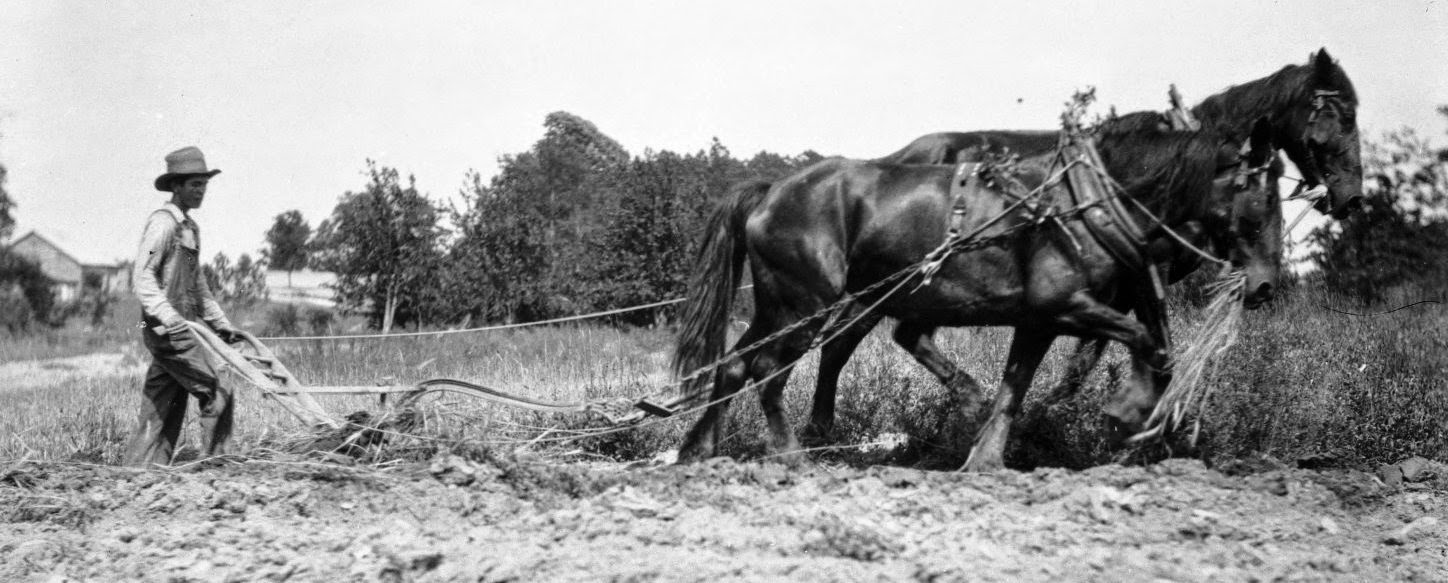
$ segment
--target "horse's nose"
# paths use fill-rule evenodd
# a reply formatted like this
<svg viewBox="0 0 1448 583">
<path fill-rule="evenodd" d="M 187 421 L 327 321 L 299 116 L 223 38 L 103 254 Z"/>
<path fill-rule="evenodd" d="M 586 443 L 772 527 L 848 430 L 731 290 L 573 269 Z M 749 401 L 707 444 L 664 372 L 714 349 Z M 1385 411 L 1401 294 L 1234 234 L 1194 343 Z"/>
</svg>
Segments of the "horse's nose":
<svg viewBox="0 0 1448 583">
<path fill-rule="evenodd" d="M 1330 216 L 1337 220 L 1342 220 L 1348 218 L 1354 212 L 1364 207 L 1363 197 L 1358 196 L 1350 199 L 1331 212 Z M 1327 200 L 1325 197 L 1323 200 Z"/>
<path fill-rule="evenodd" d="M 1244 304 L 1249 309 L 1255 308 L 1272 299 L 1274 293 L 1273 286 L 1270 282 L 1262 282 L 1257 288 L 1247 295 Z"/>
</svg>

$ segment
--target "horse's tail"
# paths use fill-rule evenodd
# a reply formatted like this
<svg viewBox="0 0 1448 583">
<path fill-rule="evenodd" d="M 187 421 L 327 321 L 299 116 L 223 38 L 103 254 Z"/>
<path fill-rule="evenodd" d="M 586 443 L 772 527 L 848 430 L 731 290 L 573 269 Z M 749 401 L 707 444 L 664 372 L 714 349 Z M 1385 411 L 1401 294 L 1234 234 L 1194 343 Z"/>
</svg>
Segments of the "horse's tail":
<svg viewBox="0 0 1448 583">
<path fill-rule="evenodd" d="M 744 227 L 748 214 L 760 204 L 771 185 L 767 181 L 751 180 L 734 186 L 709 217 L 704 238 L 695 257 L 695 269 L 690 280 L 687 297 L 681 316 L 682 327 L 678 335 L 672 365 L 676 377 L 682 377 L 723 358 L 727 327 L 745 257 Z M 680 387 L 682 394 L 692 394 L 712 380 L 713 375 L 703 374 Z"/>
</svg>

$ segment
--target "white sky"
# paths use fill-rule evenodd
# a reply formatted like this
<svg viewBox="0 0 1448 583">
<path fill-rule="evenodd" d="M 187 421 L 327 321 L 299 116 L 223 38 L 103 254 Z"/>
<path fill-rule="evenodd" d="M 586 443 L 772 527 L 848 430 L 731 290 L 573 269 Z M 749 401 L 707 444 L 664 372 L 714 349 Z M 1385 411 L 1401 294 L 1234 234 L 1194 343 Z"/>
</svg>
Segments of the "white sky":
<svg viewBox="0 0 1448 583">
<path fill-rule="evenodd" d="M 17 236 L 35 228 L 88 262 L 130 257 L 145 216 L 167 197 L 150 186 L 168 151 L 197 144 L 219 174 L 198 217 L 206 254 L 256 252 L 275 214 L 298 208 L 314 226 L 329 213 L 341 193 L 361 188 L 367 157 L 416 175 L 420 188 L 438 200 L 457 193 L 469 168 L 493 175 L 499 155 L 521 152 L 541 137 L 544 115 L 562 109 L 592 121 L 636 155 L 646 148 L 697 151 L 715 135 L 740 158 L 764 149 L 790 155 L 807 149 L 854 157 L 880 157 L 924 133 L 949 130 L 1054 127 L 1062 104 L 1074 89 L 1095 84 L 1101 102 L 1125 111 L 1164 108 L 1167 83 L 1175 82 L 1190 102 L 1298 62 L 1323 45 L 1341 61 L 1360 91 L 1360 120 L 1370 134 L 1407 125 L 1441 139 L 1445 127 L 1433 107 L 1448 103 L 1448 0 L 1225 2 L 1098 1 L 1094 2 L 623 1 L 595 2 L 309 2 L 287 1 L 206 2 L 6 0 L 0 19 L 0 159 L 10 170 L 9 192 L 19 201 Z"/>
</svg>

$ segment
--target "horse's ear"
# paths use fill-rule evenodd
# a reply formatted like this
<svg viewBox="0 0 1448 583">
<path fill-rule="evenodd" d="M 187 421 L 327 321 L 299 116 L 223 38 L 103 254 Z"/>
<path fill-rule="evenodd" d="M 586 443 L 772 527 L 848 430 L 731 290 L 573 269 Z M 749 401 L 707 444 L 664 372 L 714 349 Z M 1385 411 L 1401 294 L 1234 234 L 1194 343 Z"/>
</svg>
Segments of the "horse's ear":
<svg viewBox="0 0 1448 583">
<path fill-rule="evenodd" d="M 1312 60 L 1315 72 L 1320 78 L 1328 79 L 1333 76 L 1335 69 L 1335 64 L 1333 59 L 1324 46 L 1313 56 Z"/>
</svg>

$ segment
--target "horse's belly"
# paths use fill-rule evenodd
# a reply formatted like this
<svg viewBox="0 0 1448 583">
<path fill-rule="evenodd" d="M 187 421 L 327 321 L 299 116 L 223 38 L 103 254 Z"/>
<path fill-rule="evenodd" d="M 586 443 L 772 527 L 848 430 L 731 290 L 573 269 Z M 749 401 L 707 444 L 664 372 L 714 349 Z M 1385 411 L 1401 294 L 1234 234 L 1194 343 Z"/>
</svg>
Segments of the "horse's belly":
<svg viewBox="0 0 1448 583">
<path fill-rule="evenodd" d="M 976 251 L 949 258 L 931 278 L 928 285 L 919 285 L 920 278 L 913 278 L 880 307 L 891 317 L 924 319 L 948 326 L 981 325 L 1003 325 L 1019 321 L 1026 311 L 1023 274 L 1009 249 L 996 248 Z"/>
</svg>

